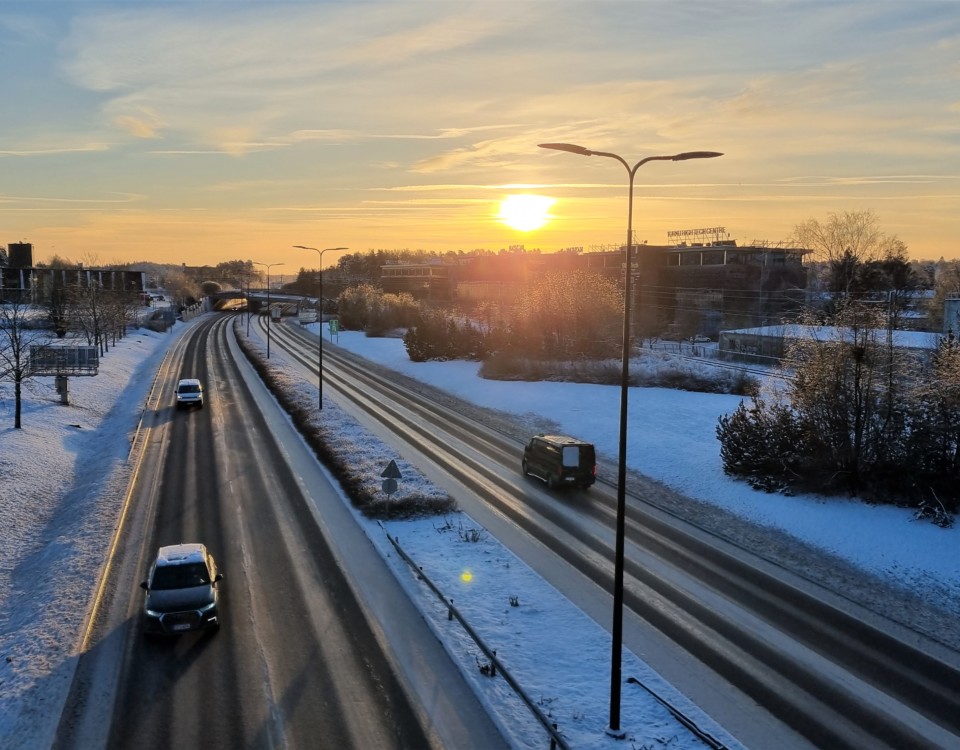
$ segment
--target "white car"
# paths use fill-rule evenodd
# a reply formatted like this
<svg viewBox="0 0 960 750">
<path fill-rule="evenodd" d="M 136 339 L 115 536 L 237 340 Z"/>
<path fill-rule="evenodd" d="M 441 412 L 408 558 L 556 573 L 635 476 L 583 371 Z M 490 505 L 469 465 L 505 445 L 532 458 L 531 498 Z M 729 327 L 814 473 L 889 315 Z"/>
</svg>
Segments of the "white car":
<svg viewBox="0 0 960 750">
<path fill-rule="evenodd" d="M 192 406 L 203 408 L 203 388 L 201 382 L 197 379 L 182 379 L 177 383 L 176 394 L 176 405 L 178 409 L 188 408 Z"/>
</svg>

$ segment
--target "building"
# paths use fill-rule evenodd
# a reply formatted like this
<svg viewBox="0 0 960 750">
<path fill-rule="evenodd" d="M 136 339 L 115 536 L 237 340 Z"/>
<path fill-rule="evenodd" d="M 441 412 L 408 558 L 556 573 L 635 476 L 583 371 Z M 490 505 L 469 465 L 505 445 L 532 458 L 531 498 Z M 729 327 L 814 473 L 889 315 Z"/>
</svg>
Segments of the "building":
<svg viewBox="0 0 960 750">
<path fill-rule="evenodd" d="M 47 302 L 56 288 L 97 286 L 102 289 L 139 295 L 145 288 L 146 279 L 144 272 L 112 269 L 88 269 L 81 266 L 74 268 L 39 268 L 33 266 L 32 247 L 31 243 L 12 243 L 7 247 L 10 265 L 0 268 L 0 301 L 28 302 L 36 304 Z"/>
<path fill-rule="evenodd" d="M 635 244 L 631 307 L 634 331 L 643 336 L 672 335 L 685 338 L 699 333 L 716 339 L 721 329 L 760 325 L 794 319 L 806 302 L 807 273 L 802 261 L 807 250 L 755 242 L 745 247 L 727 238 L 723 227 L 681 231 L 669 233 L 670 245 Z M 531 284 L 549 272 L 580 271 L 600 274 L 624 286 L 625 246 L 584 252 L 582 248 L 571 248 L 548 254 L 518 251 L 462 257 L 452 261 L 435 260 L 428 263 L 387 264 L 381 267 L 381 284 L 385 292 L 407 292 L 418 298 L 465 304 L 493 302 L 505 305 L 515 304 Z"/>
<path fill-rule="evenodd" d="M 806 339 L 828 343 L 849 340 L 850 330 L 834 327 L 787 324 L 725 331 L 719 335 L 718 356 L 726 360 L 765 364 L 775 364 L 782 359 L 791 343 Z M 879 342 L 888 342 L 897 350 L 924 360 L 937 348 L 942 337 L 941 333 L 900 330 L 872 329 L 867 332 L 870 339 Z"/>
<path fill-rule="evenodd" d="M 650 336 L 657 331 L 669 332 L 685 338 L 699 333 L 715 339 L 721 329 L 761 325 L 794 319 L 806 302 L 807 273 L 802 261 L 807 250 L 755 241 L 745 247 L 728 238 L 724 226 L 710 228 L 672 231 L 668 233 L 669 244 L 658 246 L 644 244 L 637 247 L 639 268 L 635 304 L 640 316 L 638 326 Z"/>
<path fill-rule="evenodd" d="M 456 286 L 456 265 L 438 260 L 425 263 L 389 263 L 381 267 L 381 285 L 384 292 L 396 294 L 407 293 L 419 299 L 446 301 L 453 299 Z"/>
</svg>

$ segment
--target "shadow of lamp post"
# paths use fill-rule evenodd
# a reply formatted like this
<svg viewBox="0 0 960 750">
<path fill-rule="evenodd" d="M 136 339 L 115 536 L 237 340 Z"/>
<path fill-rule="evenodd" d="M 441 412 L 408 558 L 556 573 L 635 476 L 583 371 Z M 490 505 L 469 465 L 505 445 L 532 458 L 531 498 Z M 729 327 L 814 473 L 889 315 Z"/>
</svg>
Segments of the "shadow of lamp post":
<svg viewBox="0 0 960 750">
<path fill-rule="evenodd" d="M 634 179 L 638 168 L 651 161 L 680 161 L 695 159 L 720 157 L 722 153 L 707 151 L 686 152 L 668 156 L 652 156 L 642 159 L 631 167 L 624 158 L 615 153 L 596 151 L 577 145 L 565 143 L 538 143 L 541 148 L 563 151 L 584 156 L 600 156 L 614 159 L 623 165 L 629 176 L 627 237 L 625 264 L 624 297 L 624 310 L 620 388 L 619 441 L 614 578 L 609 723 L 607 733 L 615 737 L 624 737 L 625 733 L 620 727 L 623 587 L 624 567 L 625 499 L 629 363 L 631 350 L 630 319 L 633 234 L 632 223 Z"/>
<path fill-rule="evenodd" d="M 321 249 L 305 246 L 296 245 L 292 247 L 299 249 L 312 250 L 318 253 L 319 257 L 319 285 L 318 302 L 319 306 L 318 315 L 319 328 L 318 345 L 318 409 L 322 410 L 323 406 L 322 401 L 322 371 L 323 325 L 324 321 L 323 314 L 323 288 L 322 257 L 325 252 L 346 250 L 349 248 L 343 247 L 326 248 Z"/>
</svg>

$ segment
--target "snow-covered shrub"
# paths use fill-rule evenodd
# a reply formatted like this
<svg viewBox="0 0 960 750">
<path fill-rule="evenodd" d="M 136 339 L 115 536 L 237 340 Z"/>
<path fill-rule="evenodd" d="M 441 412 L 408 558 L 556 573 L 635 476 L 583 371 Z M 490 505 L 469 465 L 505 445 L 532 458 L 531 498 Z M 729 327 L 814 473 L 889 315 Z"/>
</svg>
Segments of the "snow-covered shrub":
<svg viewBox="0 0 960 750">
<path fill-rule="evenodd" d="M 280 358 L 268 361 L 261 346 L 244 334 L 238 318 L 235 330 L 240 347 L 278 401 L 290 415 L 295 425 L 323 463 L 337 479 L 355 507 L 371 519 L 394 520 L 453 513 L 457 510 L 455 500 L 442 490 L 425 481 L 415 468 L 400 458 L 389 446 L 359 428 L 354 419 L 331 403 L 326 404 L 320 419 L 314 386 L 292 376 L 278 365 Z M 396 461 L 406 479 L 399 483 L 398 491 L 389 497 L 381 489 L 381 471 L 391 459 Z"/>
<path fill-rule="evenodd" d="M 782 404 L 768 404 L 761 397 L 755 396 L 749 406 L 742 400 L 734 413 L 720 417 L 716 431 L 721 447 L 720 451 L 725 474 L 744 477 L 753 487 L 769 491 L 782 491 L 789 479 L 797 476 L 797 469 L 804 451 L 805 440 L 802 428 L 792 411 Z"/>
<path fill-rule="evenodd" d="M 932 493 L 943 513 L 955 513 L 960 503 L 960 348 L 948 337 L 928 364 L 895 351 L 889 338 L 877 333 L 871 311 L 849 307 L 845 327 L 834 337 L 799 341 L 789 349 L 787 366 L 793 374 L 779 401 L 754 400 L 752 407 L 742 404 L 734 413 L 721 418 L 717 428 L 725 472 L 766 487 L 794 487 L 826 493 L 843 493 L 872 501 L 919 507 Z"/>
</svg>

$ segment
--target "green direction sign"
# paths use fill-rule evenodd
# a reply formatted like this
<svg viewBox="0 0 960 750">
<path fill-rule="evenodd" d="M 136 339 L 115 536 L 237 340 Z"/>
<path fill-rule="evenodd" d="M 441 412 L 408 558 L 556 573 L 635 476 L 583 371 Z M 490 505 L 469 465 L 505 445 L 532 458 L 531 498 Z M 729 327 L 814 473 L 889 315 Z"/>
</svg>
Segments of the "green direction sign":
<svg viewBox="0 0 960 750">
<path fill-rule="evenodd" d="M 329 330 L 331 336 L 337 334 L 338 334 L 338 328 L 339 326 L 338 319 L 332 319 L 328 322 Z"/>
</svg>

